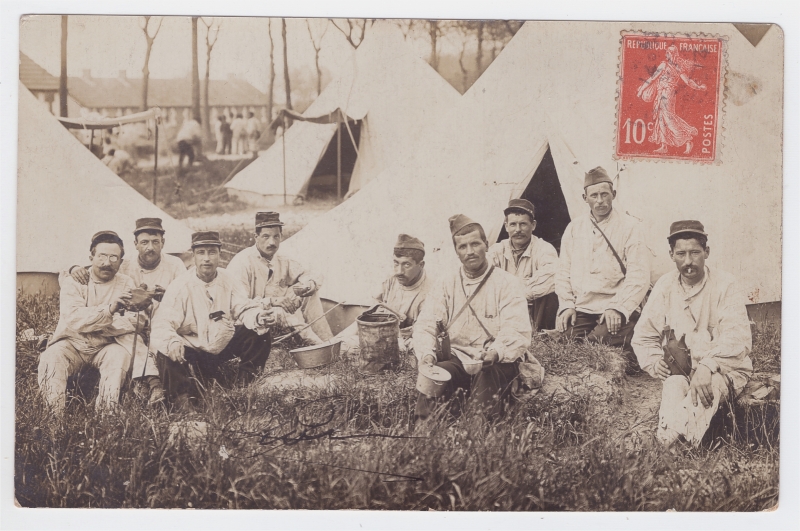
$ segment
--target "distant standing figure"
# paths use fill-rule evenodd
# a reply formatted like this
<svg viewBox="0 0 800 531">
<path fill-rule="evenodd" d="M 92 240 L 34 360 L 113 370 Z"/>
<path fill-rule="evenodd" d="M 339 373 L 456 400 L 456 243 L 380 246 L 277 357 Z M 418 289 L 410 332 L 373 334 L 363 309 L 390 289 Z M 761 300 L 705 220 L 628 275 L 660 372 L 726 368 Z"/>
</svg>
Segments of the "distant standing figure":
<svg viewBox="0 0 800 531">
<path fill-rule="evenodd" d="M 195 159 L 195 156 L 201 152 L 202 140 L 202 132 L 199 120 L 189 119 L 184 122 L 176 137 L 179 154 L 179 169 L 182 169 L 184 156 L 188 159 L 187 167 L 191 167 Z"/>
<path fill-rule="evenodd" d="M 224 115 L 219 115 L 217 120 L 215 124 L 215 132 L 216 148 L 215 152 L 222 155 L 224 147 L 224 143 L 221 126 L 225 119 Z"/>
<path fill-rule="evenodd" d="M 220 125 L 220 129 L 222 136 L 223 147 L 222 148 L 222 154 L 232 154 L 232 138 L 233 134 L 231 128 L 231 124 L 227 122 L 224 115 L 222 117 L 222 121 Z"/>
<path fill-rule="evenodd" d="M 244 119 L 242 114 L 240 112 L 231 123 L 233 146 L 233 154 L 242 154 L 245 152 L 247 135 L 246 128 L 246 122 Z"/>
<path fill-rule="evenodd" d="M 258 147 L 257 143 L 260 136 L 260 121 L 255 116 L 253 112 L 249 112 L 247 121 L 246 122 L 246 130 L 248 142 L 248 151 L 254 154 L 258 152 Z"/>
</svg>

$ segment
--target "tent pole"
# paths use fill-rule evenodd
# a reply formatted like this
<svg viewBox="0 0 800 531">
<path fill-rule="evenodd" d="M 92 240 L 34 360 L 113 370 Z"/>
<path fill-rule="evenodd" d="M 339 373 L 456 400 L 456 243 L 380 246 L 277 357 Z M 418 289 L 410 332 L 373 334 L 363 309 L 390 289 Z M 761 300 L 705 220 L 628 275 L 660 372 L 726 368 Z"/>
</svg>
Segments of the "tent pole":
<svg viewBox="0 0 800 531">
<path fill-rule="evenodd" d="M 337 121 L 337 198 L 340 202 L 342 198 L 342 186 L 341 163 L 341 149 L 342 145 L 341 138 L 341 128 L 342 124 L 341 119 L 341 115 Z"/>
<path fill-rule="evenodd" d="M 90 152 L 93 153 L 93 145 L 94 133 L 94 129 L 91 129 L 90 142 Z"/>
<path fill-rule="evenodd" d="M 159 135 L 158 122 L 156 118 L 155 127 L 155 138 L 154 145 L 155 143 L 154 160 L 154 173 L 152 187 L 152 200 L 153 204 L 156 204 L 157 190 L 157 180 L 158 158 L 158 143 Z"/>
</svg>

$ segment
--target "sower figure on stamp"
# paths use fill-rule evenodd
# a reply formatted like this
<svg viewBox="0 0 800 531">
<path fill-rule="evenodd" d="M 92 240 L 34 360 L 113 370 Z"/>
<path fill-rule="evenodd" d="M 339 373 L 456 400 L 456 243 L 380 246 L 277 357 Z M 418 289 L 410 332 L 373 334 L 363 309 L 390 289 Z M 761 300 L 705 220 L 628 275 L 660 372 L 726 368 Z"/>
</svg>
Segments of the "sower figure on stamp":
<svg viewBox="0 0 800 531">
<path fill-rule="evenodd" d="M 401 353 L 412 351 L 411 338 L 412 328 L 419 315 L 430 288 L 431 282 L 424 269 L 425 264 L 424 260 L 425 252 L 423 242 L 415 237 L 400 233 L 393 249 L 393 274 L 382 283 L 380 291 L 373 298 L 398 316 L 400 321 L 400 334 L 399 341 Z M 342 353 L 352 355 L 359 349 L 358 324 L 355 322 L 337 336 L 343 338 Z"/>
<path fill-rule="evenodd" d="M 60 315 L 58 324 L 46 350 L 41 355 L 38 368 L 38 382 L 45 400 L 55 412 L 62 413 L 65 406 L 65 396 L 68 377 L 87 365 L 95 366 L 100 372 L 99 390 L 96 402 L 97 407 L 105 409 L 113 407 L 118 403 L 121 389 L 128 373 L 132 352 L 125 346 L 134 344 L 133 337 L 136 329 L 133 314 L 129 312 L 124 315 L 118 313 L 130 298 L 134 283 L 128 276 L 118 273 L 124 252 L 122 241 L 116 233 L 109 231 L 100 231 L 92 237 L 90 245 L 90 266 L 88 283 L 82 284 L 65 274 L 60 275 Z M 137 338 L 139 344 L 144 348 L 143 338 Z"/>
<path fill-rule="evenodd" d="M 629 216 L 612 208 L 616 192 L 604 168 L 598 167 L 586 173 L 583 197 L 591 209 L 588 213 L 571 221 L 563 235 L 556 279 L 556 290 L 559 300 L 557 330 L 571 337 L 622 347 L 628 358 L 628 374 L 640 371 L 630 344 L 634 326 L 639 314 L 639 308 L 650 285 L 649 264 L 646 248 L 637 222 Z"/>
<path fill-rule="evenodd" d="M 524 293 L 528 303 L 533 330 L 554 329 L 558 305 L 558 299 L 555 293 L 555 275 L 557 267 L 558 255 L 554 247 L 549 243 L 533 235 L 536 225 L 534 204 L 524 199 L 511 199 L 505 211 L 505 227 L 510 238 L 492 245 L 489 251 L 489 259 L 492 264 L 514 275 L 523 281 L 525 288 Z"/>
<path fill-rule="evenodd" d="M 323 315 L 322 303 L 317 293 L 321 283 L 296 261 L 277 254 L 282 238 L 282 229 L 283 225 L 277 212 L 257 212 L 255 224 L 255 245 L 242 250 L 232 259 L 227 268 L 228 274 L 239 282 L 248 297 L 265 309 L 272 309 L 278 326 L 284 328 L 296 329 L 313 322 L 311 326 L 298 334 L 309 344 L 320 344 L 334 337 L 326 318 L 316 319 Z"/>
<path fill-rule="evenodd" d="M 710 252 L 703 225 L 698 221 L 689 220 L 672 223 L 669 237 L 670 253 L 677 270 L 664 275 L 658 280 L 635 328 L 633 345 L 641 367 L 652 376 L 664 380 L 657 436 L 668 447 L 682 437 L 696 447 L 700 443 L 721 400 L 738 395 L 745 386 L 752 373 L 752 363 L 749 354 L 752 346 L 750 324 L 746 310 L 744 294 L 736 288 L 734 276 L 705 264 Z"/>
<path fill-rule="evenodd" d="M 486 256 L 489 246 L 482 226 L 462 214 L 450 218 L 450 228 L 455 250 L 462 264 L 457 270 L 444 275 L 438 284 L 429 294 L 419 318 L 414 327 L 413 344 L 420 367 L 437 365 L 452 375 L 444 394 L 444 400 L 456 398 L 456 405 L 468 394 L 470 404 L 492 420 L 502 416 L 504 401 L 510 396 L 511 386 L 519 374 L 519 363 L 524 357 L 531 342 L 531 327 L 527 304 L 519 279 L 510 274 L 491 265 Z M 437 337 L 442 326 L 447 330 L 452 356 L 448 359 L 437 359 Z M 416 406 L 416 417 L 422 419 L 427 418 L 436 406 L 436 399 L 420 394 Z M 467 373 L 462 360 L 466 362 L 483 360 L 483 367 L 474 377 Z"/>
<path fill-rule="evenodd" d="M 139 255 L 136 260 L 122 260 L 119 272 L 131 278 L 137 287 L 153 292 L 152 305 L 143 312 L 151 323 L 154 314 L 165 291 L 171 282 L 187 271 L 182 260 L 162 252 L 165 241 L 165 232 L 160 218 L 141 218 L 135 221 L 134 242 Z M 163 401 L 164 393 L 156 365 L 155 353 L 144 344 L 135 350 L 131 376 L 133 384 L 140 394 L 144 395 L 151 405 Z M 68 273 L 80 284 L 87 284 L 89 280 L 89 267 L 72 266 Z M 139 328 L 145 337 L 149 337 L 148 328 L 143 325 Z"/>
<path fill-rule="evenodd" d="M 151 344 L 157 355 L 159 369 L 170 402 L 179 409 L 200 398 L 202 388 L 210 379 L 219 379 L 221 364 L 234 358 L 239 358 L 239 380 L 248 383 L 264 366 L 270 353 L 271 339 L 269 327 L 275 324 L 271 310 L 265 310 L 249 299 L 239 283 L 218 266 L 221 244 L 218 233 L 213 231 L 195 232 L 192 237 L 192 249 L 195 266 L 173 282 L 167 290 L 153 320 Z"/>
</svg>

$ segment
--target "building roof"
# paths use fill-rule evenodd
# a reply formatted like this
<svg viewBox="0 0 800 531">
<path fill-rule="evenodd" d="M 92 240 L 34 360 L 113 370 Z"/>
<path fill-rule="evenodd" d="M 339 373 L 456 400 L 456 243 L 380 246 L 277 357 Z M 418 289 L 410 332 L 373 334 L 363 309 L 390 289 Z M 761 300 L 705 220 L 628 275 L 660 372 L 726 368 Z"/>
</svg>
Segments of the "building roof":
<svg viewBox="0 0 800 531">
<path fill-rule="evenodd" d="M 20 80 L 30 91 L 58 91 L 59 87 L 59 78 L 51 74 L 25 54 L 20 51 L 19 76 Z"/>
<path fill-rule="evenodd" d="M 69 94 L 86 108 L 138 108 L 141 104 L 142 78 L 127 78 L 123 73 L 117 78 L 70 77 L 68 81 Z M 224 80 L 209 80 L 209 105 L 213 107 L 224 106 L 241 106 L 245 105 L 258 106 L 267 105 L 267 96 L 245 80 L 231 78 Z M 175 79 L 150 79 L 148 89 L 148 106 L 169 107 L 191 107 L 192 103 L 191 78 L 187 77 Z M 201 78 L 201 103 L 203 100 L 204 82 Z"/>
</svg>

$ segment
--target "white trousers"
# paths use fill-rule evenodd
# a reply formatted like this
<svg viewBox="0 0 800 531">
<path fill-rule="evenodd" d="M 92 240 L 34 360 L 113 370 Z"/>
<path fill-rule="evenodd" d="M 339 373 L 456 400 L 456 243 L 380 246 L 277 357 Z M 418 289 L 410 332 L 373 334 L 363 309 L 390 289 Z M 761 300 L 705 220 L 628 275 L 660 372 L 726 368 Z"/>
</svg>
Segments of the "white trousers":
<svg viewBox="0 0 800 531">
<path fill-rule="evenodd" d="M 657 436 L 660 441 L 669 446 L 673 443 L 682 435 L 687 441 L 695 446 L 699 445 L 710 424 L 712 418 L 717 411 L 721 400 L 729 396 L 728 376 L 724 376 L 719 373 L 713 373 L 711 381 L 713 396 L 713 403 L 709 408 L 704 407 L 698 396 L 697 405 L 693 405 L 689 379 L 681 375 L 674 375 L 667 378 L 663 384 Z"/>
<path fill-rule="evenodd" d="M 70 375 L 74 374 L 86 365 L 98 368 L 100 373 L 99 390 L 96 402 L 97 408 L 110 408 L 118 404 L 121 388 L 126 378 L 130 363 L 131 355 L 126 348 L 116 343 L 107 344 L 94 354 L 80 353 L 67 338 L 50 346 L 41 354 L 38 369 L 38 383 L 45 400 L 51 408 L 60 413 L 64 410 L 67 381 Z"/>
</svg>

